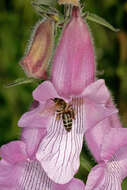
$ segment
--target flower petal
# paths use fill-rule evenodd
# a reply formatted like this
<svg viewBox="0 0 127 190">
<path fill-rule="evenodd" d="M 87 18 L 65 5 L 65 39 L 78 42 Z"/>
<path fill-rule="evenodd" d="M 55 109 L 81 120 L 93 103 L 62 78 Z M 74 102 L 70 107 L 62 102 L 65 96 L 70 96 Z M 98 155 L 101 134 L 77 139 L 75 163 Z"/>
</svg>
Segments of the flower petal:
<svg viewBox="0 0 127 190">
<path fill-rule="evenodd" d="M 107 166 L 103 164 L 100 164 L 98 165 L 93 168 L 88 176 L 88 179 L 86 183 L 86 187 L 85 190 L 121 190 L 121 180 L 117 174 L 118 173 L 114 174 L 116 173 L 110 173 L 110 171 L 109 171 Z"/>
<path fill-rule="evenodd" d="M 83 182 L 80 180 L 76 178 L 73 178 L 71 181 L 66 184 L 56 184 L 54 183 L 52 187 L 52 190 L 85 190 L 85 186 Z"/>
<path fill-rule="evenodd" d="M 121 182 L 126 176 L 127 178 L 127 145 L 120 147 L 119 150 L 118 149 L 107 164 L 109 172 L 115 175 L 120 179 L 121 179 Z"/>
<path fill-rule="evenodd" d="M 49 179 L 43 169 L 38 161 L 27 161 L 24 168 L 24 172 L 16 190 L 36 190 L 34 189 L 41 190 L 51 190 L 51 186 L 53 182 Z"/>
<path fill-rule="evenodd" d="M 104 140 L 104 136 L 109 133 L 110 129 L 113 128 L 120 128 L 121 126 L 120 121 L 117 114 L 113 114 L 113 115 L 107 118 L 98 124 L 94 127 L 87 131 L 85 134 L 86 141 L 89 148 L 93 155 L 97 161 L 97 162 L 101 161 L 101 157 L 100 155 L 101 151 L 101 147 L 102 145 Z"/>
<path fill-rule="evenodd" d="M 95 70 L 95 66 L 94 53 L 93 46 L 91 41 L 91 37 L 87 25 L 82 18 L 81 18 L 79 9 L 74 7 L 73 10 L 72 17 L 68 24 L 65 27 L 62 34 L 61 39 L 55 53 L 51 75 L 51 79 L 60 96 L 62 96 L 66 97 L 74 95 L 75 96 L 80 95 L 84 88 L 92 82 L 94 81 Z"/>
<path fill-rule="evenodd" d="M 101 150 L 101 158 L 105 160 L 109 160 L 120 147 L 121 149 L 121 146 L 127 145 L 127 129 L 125 128 L 114 128 L 110 130 L 108 134 L 106 134 L 104 138 L 103 143 Z"/>
<path fill-rule="evenodd" d="M 32 158 L 30 159 L 34 158 L 34 156 L 36 152 L 40 142 L 46 134 L 46 129 L 42 128 L 43 129 L 37 128 L 23 128 L 22 131 L 21 140 L 25 142 L 26 146 L 26 150 L 29 158 Z"/>
<path fill-rule="evenodd" d="M 57 121 L 55 117 L 52 117 L 52 122 L 47 131 L 47 137 L 46 135 L 40 144 L 36 157 L 40 161 L 42 166 L 49 177 L 56 183 L 64 184 L 65 183 L 69 182 L 73 177 L 77 171 L 79 167 L 80 162 L 79 158 L 82 147 L 84 131 L 85 130 L 84 123 L 84 113 L 83 98 L 78 98 L 74 100 L 72 104 L 75 111 L 76 111 L 75 120 L 73 120 L 72 129 L 69 133 L 64 128 L 62 119 L 61 119 Z"/>
<path fill-rule="evenodd" d="M 81 95 L 82 96 L 89 100 L 89 101 L 96 102 L 100 104 L 104 104 L 108 103 L 108 102 L 111 98 L 111 96 L 108 89 L 107 88 L 105 84 L 105 81 L 102 79 L 100 79 L 96 81 L 91 84 L 85 88 Z"/>
<path fill-rule="evenodd" d="M 1 160 L 0 163 L 0 189 L 3 190 L 16 190 L 16 186 L 19 180 L 23 173 L 23 164 L 19 165 L 16 164 L 12 165 L 3 160 Z"/>
<path fill-rule="evenodd" d="M 0 156 L 5 160 L 11 164 L 16 164 L 14 163 L 20 162 L 26 160 L 27 156 L 26 152 L 25 145 L 23 142 L 19 141 L 14 141 L 2 146 L 0 149 Z"/>
<path fill-rule="evenodd" d="M 113 114 L 117 113 L 118 111 L 111 102 L 111 97 L 109 92 L 105 85 L 104 80 L 98 80 L 87 87 L 82 94 L 83 98 L 84 96 L 86 117 L 87 125 L 88 129 L 91 129 L 91 127 L 95 126 L 100 122 Z M 92 112 L 92 117 L 91 115 Z"/>
<path fill-rule="evenodd" d="M 100 183 L 101 185 L 101 181 L 103 181 L 104 173 L 105 165 L 104 164 L 100 164 L 98 165 L 94 167 L 93 167 L 88 176 L 87 183 L 86 181 L 86 186 L 85 190 L 97 190 L 97 186 L 98 188 L 98 190 L 102 190 L 100 189 L 99 188 Z"/>
<path fill-rule="evenodd" d="M 109 124 L 108 119 L 105 119 L 105 120 L 101 122 L 94 127 L 87 131 L 86 130 L 85 136 L 86 142 L 88 146 L 88 147 L 92 153 L 94 157 L 97 161 L 97 162 L 101 161 L 100 150 L 101 152 L 101 147 L 103 142 L 104 136 L 110 129 L 110 125 L 109 127 L 108 122 Z"/>
<path fill-rule="evenodd" d="M 52 98 L 59 97 L 59 96 L 56 91 L 56 90 L 53 85 L 50 81 L 46 81 L 42 83 L 33 91 L 33 98 L 38 101 L 42 103 L 47 100 L 51 99 Z"/>
<path fill-rule="evenodd" d="M 88 130 L 97 125 L 97 124 L 105 119 L 110 116 L 116 113 L 117 111 L 118 110 L 113 108 L 115 107 L 109 107 L 109 108 L 103 105 L 88 101 L 89 100 L 85 100 L 85 108 L 86 120 L 87 130 Z"/>
<path fill-rule="evenodd" d="M 48 123 L 50 122 L 50 119 L 49 115 L 48 115 L 43 114 L 42 116 L 42 111 L 44 110 L 45 106 L 42 104 L 39 105 L 39 106 L 31 111 L 27 112 L 24 114 L 22 116 L 18 122 L 18 126 L 22 127 L 37 128 L 46 128 Z"/>
</svg>

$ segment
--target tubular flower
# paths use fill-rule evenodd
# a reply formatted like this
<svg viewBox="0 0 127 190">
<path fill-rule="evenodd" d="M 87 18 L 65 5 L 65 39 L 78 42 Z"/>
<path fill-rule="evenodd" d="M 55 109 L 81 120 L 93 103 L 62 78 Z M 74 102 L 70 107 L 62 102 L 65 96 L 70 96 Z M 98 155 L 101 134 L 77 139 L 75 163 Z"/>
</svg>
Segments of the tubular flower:
<svg viewBox="0 0 127 190">
<path fill-rule="evenodd" d="M 123 179 L 127 176 L 127 129 L 117 127 L 119 128 L 111 128 L 105 135 L 103 139 L 103 143 L 101 145 L 100 151 L 99 153 L 101 157 L 101 160 L 98 165 L 93 168 L 88 176 L 88 179 L 86 185 L 86 190 L 121 190 L 121 183 Z M 99 136 L 96 138 L 100 138 Z"/>
<path fill-rule="evenodd" d="M 0 150 L 0 152 L 2 159 L 0 162 L 0 189 L 5 190 L 43 190 L 41 189 L 48 190 L 57 190 L 59 187 L 59 190 L 65 190 L 62 185 L 56 184 L 48 178 L 48 177 L 41 166 L 41 164 L 36 160 L 30 160 L 27 155 L 25 148 L 25 144 L 21 141 L 15 141 L 5 145 L 4 144 Z M 65 185 L 66 186 L 66 190 L 74 190 L 72 186 L 77 186 L 77 189 L 82 190 L 84 190 L 84 186 L 83 182 L 75 178 Z"/>
<path fill-rule="evenodd" d="M 52 53 L 53 41 L 53 22 L 50 20 L 46 20 L 41 22 L 37 25 L 37 26 L 32 36 L 33 37 L 32 41 L 29 46 L 30 46 L 26 55 L 20 63 L 27 75 L 30 77 L 41 79 L 45 79 L 46 77 L 46 72 L 49 61 Z"/>
<path fill-rule="evenodd" d="M 85 133 L 85 139 L 88 146 L 93 155 L 97 162 L 100 162 L 101 161 L 101 157 L 100 152 L 102 151 L 100 151 L 102 146 L 105 134 L 107 134 L 111 129 L 112 128 L 121 128 L 122 126 L 119 119 L 118 114 L 116 113 L 102 121 L 93 128 L 89 130 Z M 112 106 L 113 104 L 111 100 Z"/>
<path fill-rule="evenodd" d="M 26 134 L 27 139 L 32 138 L 28 135 L 30 129 L 31 131 L 35 130 L 40 131 L 36 137 L 36 134 L 32 140 L 27 140 L 27 148 L 32 147 L 39 147 L 35 157 L 39 160 L 48 177 L 52 179 L 56 183 L 64 184 L 69 182 L 73 177 L 77 171 L 79 167 L 80 162 L 79 158 L 82 147 L 84 133 L 95 125 L 109 116 L 117 112 L 117 110 L 109 103 L 110 95 L 108 90 L 105 85 L 104 80 L 99 80 L 86 87 L 80 96 L 70 96 L 65 99 L 64 96 L 60 96 L 53 85 L 50 81 L 46 81 L 41 84 L 37 87 L 33 93 L 33 99 L 39 102 L 38 107 L 24 114 L 19 121 L 18 125 L 23 128 Z M 69 108 L 65 112 L 61 112 L 58 118 L 59 111 L 55 101 L 54 103 L 55 98 L 63 100 Z M 71 129 L 67 132 L 65 124 L 67 121 L 69 116 L 69 125 L 71 122 Z M 41 136 L 40 134 L 41 130 L 46 130 L 45 134 Z M 71 118 L 70 114 L 73 109 L 74 117 Z"/>
<path fill-rule="evenodd" d="M 72 11 L 72 16 L 69 22 L 65 27 L 61 36 L 61 38 L 55 53 L 54 57 L 52 70 L 51 75 L 51 79 L 55 87 L 58 91 L 58 93 L 62 96 L 80 95 L 83 92 L 84 88 L 94 81 L 95 77 L 95 62 L 93 45 L 92 43 L 90 34 L 86 22 L 82 19 L 80 15 L 80 11 L 78 7 L 74 7 Z"/>
</svg>

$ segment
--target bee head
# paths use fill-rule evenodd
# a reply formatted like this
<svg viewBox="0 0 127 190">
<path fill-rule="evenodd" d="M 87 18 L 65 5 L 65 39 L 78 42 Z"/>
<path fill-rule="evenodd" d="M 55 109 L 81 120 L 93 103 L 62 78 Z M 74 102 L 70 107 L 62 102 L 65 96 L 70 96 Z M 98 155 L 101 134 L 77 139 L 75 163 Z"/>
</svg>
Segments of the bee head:
<svg viewBox="0 0 127 190">
<path fill-rule="evenodd" d="M 65 101 L 62 99 L 58 98 L 55 98 L 51 99 L 52 101 L 59 105 L 60 104 L 61 105 L 65 104 Z"/>
<path fill-rule="evenodd" d="M 51 98 L 52 101 L 56 103 L 59 101 L 59 98 Z"/>
</svg>

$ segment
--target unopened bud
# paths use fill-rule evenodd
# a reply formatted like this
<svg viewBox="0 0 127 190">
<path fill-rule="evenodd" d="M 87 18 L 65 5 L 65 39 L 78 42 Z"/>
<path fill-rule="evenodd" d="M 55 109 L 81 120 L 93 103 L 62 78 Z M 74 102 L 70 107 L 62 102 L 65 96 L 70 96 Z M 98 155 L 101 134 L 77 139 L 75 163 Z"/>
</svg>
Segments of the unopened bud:
<svg viewBox="0 0 127 190">
<path fill-rule="evenodd" d="M 58 3 L 61 4 L 71 4 L 75 6 L 79 6 L 79 0 L 58 0 Z"/>
<path fill-rule="evenodd" d="M 54 30 L 53 24 L 51 20 L 46 20 L 38 24 L 37 26 L 32 36 L 33 36 L 32 40 L 30 43 L 29 48 L 26 55 L 20 63 L 26 73 L 28 77 L 31 77 L 41 79 L 46 79 L 46 70 L 52 53 L 53 41 L 53 28 Z"/>
</svg>

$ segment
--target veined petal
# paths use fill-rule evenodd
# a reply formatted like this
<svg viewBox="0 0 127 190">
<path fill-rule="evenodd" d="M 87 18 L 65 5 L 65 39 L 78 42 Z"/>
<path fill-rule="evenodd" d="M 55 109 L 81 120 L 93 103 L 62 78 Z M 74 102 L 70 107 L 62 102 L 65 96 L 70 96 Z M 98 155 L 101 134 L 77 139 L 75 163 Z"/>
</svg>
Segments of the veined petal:
<svg viewBox="0 0 127 190">
<path fill-rule="evenodd" d="M 118 173 L 112 172 L 109 170 L 109 166 L 108 165 L 100 164 L 98 165 L 93 168 L 88 176 L 88 179 L 86 183 L 86 187 L 85 190 L 121 190 L 121 179 Z M 110 167 L 112 167 L 111 164 Z"/>
<path fill-rule="evenodd" d="M 23 163 L 19 164 L 21 165 L 13 164 L 13 165 L 3 160 L 1 160 L 0 163 L 0 189 L 3 190 L 16 190 L 16 185 L 18 182 L 23 173 Z"/>
<path fill-rule="evenodd" d="M 108 170 L 109 172 L 114 174 L 115 175 L 119 176 L 119 179 L 121 179 L 121 182 L 126 176 L 127 178 L 127 145 L 120 147 L 115 153 L 112 157 L 107 163 Z"/>
<path fill-rule="evenodd" d="M 79 8 L 74 7 L 72 13 L 72 17 L 69 22 L 65 27 L 61 36 L 61 39 L 55 53 L 51 75 L 51 79 L 60 96 L 67 97 L 72 95 L 76 96 L 81 94 L 85 87 L 94 81 L 95 69 L 94 51 L 93 48 L 90 35 L 87 24 L 84 21 L 81 17 L 80 14 Z"/>
<path fill-rule="evenodd" d="M 71 181 L 66 184 L 64 184 L 60 185 L 62 184 L 56 184 L 54 183 L 52 187 L 52 190 L 85 190 L 85 187 L 84 183 L 80 180 L 76 178 L 73 178 Z"/>
<path fill-rule="evenodd" d="M 44 104 L 40 104 L 39 106 L 31 111 L 27 112 L 24 114 L 22 116 L 18 122 L 18 126 L 21 127 L 36 128 L 46 128 L 47 125 L 50 121 L 50 117 L 48 115 L 44 114 L 42 116 L 43 109 L 44 111 L 45 106 Z"/>
<path fill-rule="evenodd" d="M 119 119 L 118 114 L 113 114 L 113 115 L 109 117 L 102 121 L 94 127 L 87 131 L 86 130 L 85 137 L 86 141 L 88 146 L 94 157 L 97 161 L 97 162 L 101 161 L 101 158 L 102 160 L 100 153 L 101 155 L 101 148 L 104 141 L 104 136 L 110 132 L 111 128 L 120 128 L 122 127 Z"/>
<path fill-rule="evenodd" d="M 111 129 L 107 135 L 105 135 L 102 146 L 101 151 L 101 158 L 104 160 L 110 160 L 110 159 L 114 154 L 117 151 L 123 146 L 127 145 L 127 129 L 125 128 L 115 128 Z"/>
<path fill-rule="evenodd" d="M 22 141 L 15 141 L 8 144 L 6 151 L 4 146 L 3 150 L 2 148 L 2 156 L 4 157 L 0 162 L 0 189 L 3 190 L 3 189 L 6 190 L 36 190 L 34 189 L 40 190 L 44 189 L 47 190 L 51 190 L 51 187 L 52 181 L 48 178 L 40 164 L 37 160 L 32 161 L 27 157 L 23 159 L 20 159 L 23 157 L 24 153 L 22 150 L 23 149 L 24 151 L 24 147 L 21 146 L 25 145 Z M 17 158 L 17 162 L 10 162 L 11 161 L 13 152 Z M 5 156 L 3 153 L 4 152 L 6 152 L 9 158 L 5 160 L 4 161 Z M 13 147 L 14 145 L 16 149 L 16 153 L 14 153 L 14 151 L 12 147 L 11 147 L 13 143 L 14 144 Z M 20 154 L 21 158 L 19 156 Z M 10 151 L 9 149 L 10 146 Z M 18 158 L 17 156 L 18 154 Z"/>
<path fill-rule="evenodd" d="M 56 183 L 65 184 L 63 183 L 68 183 L 73 177 L 77 171 L 80 163 L 79 158 L 82 147 L 84 132 L 85 129 L 84 124 L 85 123 L 84 118 L 84 111 L 83 98 L 77 98 L 73 100 L 72 104 L 76 114 L 72 124 L 72 130 L 69 132 L 66 131 L 63 125 L 63 123 L 62 119 L 61 119 L 57 121 L 55 117 L 52 117 L 52 122 L 50 126 L 48 127 L 47 134 L 44 138 L 40 144 L 36 157 L 40 161 L 42 166 L 49 177 Z"/>
<path fill-rule="evenodd" d="M 0 189 L 3 190 L 36 190 L 34 189 L 40 190 L 44 189 L 45 190 L 51 190 L 51 186 L 53 183 L 47 176 L 43 169 L 38 161 L 32 161 L 28 160 L 23 163 L 15 165 L 10 165 L 1 161 L 3 162 L 2 164 L 0 160 Z"/>
<path fill-rule="evenodd" d="M 17 186 L 16 190 L 36 190 L 34 189 L 41 190 L 51 190 L 51 186 L 53 182 L 50 180 L 46 174 L 41 166 L 41 164 L 37 161 L 28 161 L 25 163 L 24 172 Z"/>
<path fill-rule="evenodd" d="M 46 134 L 46 129 L 36 128 L 24 128 L 22 129 L 21 140 L 25 142 L 26 146 L 26 150 L 29 158 L 34 158 L 34 156 L 36 152 L 40 142 Z"/>
<path fill-rule="evenodd" d="M 114 190 L 121 190 L 121 183 L 123 179 L 127 176 L 127 141 L 126 143 L 127 130 L 123 128 L 111 128 L 110 130 L 104 137 L 101 149 L 101 159 L 103 159 L 105 160 L 105 164 L 100 164 L 94 168 L 93 169 L 90 173 L 88 177 L 88 181 L 86 185 L 86 189 L 89 190 Z M 102 170 L 103 167 L 104 172 L 103 170 L 103 175 L 99 172 L 100 174 L 99 180 L 97 177 L 95 174 L 96 171 Z M 101 169 L 97 169 L 101 167 L 102 168 Z M 95 181 L 94 183 L 92 182 Z"/>
<path fill-rule="evenodd" d="M 1 157 L 5 160 L 11 164 L 17 164 L 15 163 L 20 162 L 26 160 L 27 156 L 25 144 L 23 142 L 19 141 L 14 141 L 2 146 L 0 149 L 0 157 Z"/>
</svg>

